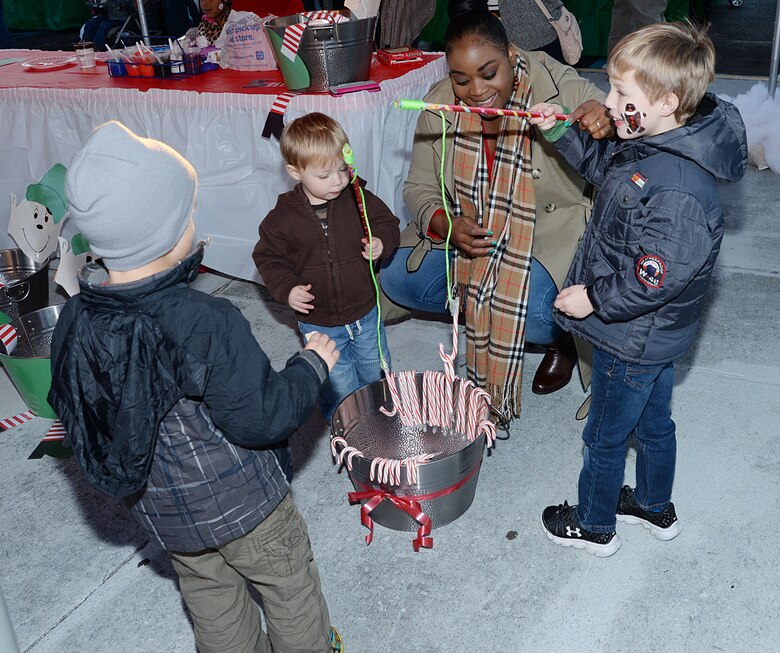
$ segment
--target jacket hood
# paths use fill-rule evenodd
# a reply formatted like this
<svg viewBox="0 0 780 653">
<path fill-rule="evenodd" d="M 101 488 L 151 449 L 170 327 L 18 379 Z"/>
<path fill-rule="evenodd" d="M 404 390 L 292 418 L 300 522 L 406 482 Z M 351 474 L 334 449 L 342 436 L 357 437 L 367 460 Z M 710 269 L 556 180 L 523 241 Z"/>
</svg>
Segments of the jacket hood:
<svg viewBox="0 0 780 653">
<path fill-rule="evenodd" d="M 190 254 L 174 266 L 155 275 L 136 281 L 124 284 L 108 284 L 108 273 L 101 265 L 93 264 L 85 267 L 79 280 L 81 298 L 88 306 L 109 311 L 113 310 L 132 311 L 134 306 L 139 308 L 146 297 L 159 291 L 192 281 L 197 275 L 204 253 L 204 243 L 200 242 Z"/>
<path fill-rule="evenodd" d="M 716 179 L 731 182 L 740 180 L 746 171 L 748 150 L 744 123 L 736 106 L 711 94 L 707 93 L 694 114 L 685 125 L 656 136 L 628 142 L 634 143 L 648 155 L 654 150 L 667 152 L 692 161 L 712 174 Z"/>
<path fill-rule="evenodd" d="M 151 467 L 160 421 L 180 398 L 200 395 L 206 371 L 183 350 L 174 343 L 155 318 L 155 310 L 197 274 L 203 251 L 200 246 L 177 265 L 151 277 L 127 284 L 106 284 L 107 272 L 94 264 L 85 269 L 80 280 L 81 292 L 69 301 L 56 327 L 52 351 L 52 375 L 59 380 L 52 385 L 48 400 L 67 428 L 77 460 L 91 483 L 101 491 L 116 497 L 129 495 L 143 487 Z M 82 379 L 96 379 L 94 383 L 83 383 Z M 68 346 L 61 345 L 67 335 Z"/>
</svg>

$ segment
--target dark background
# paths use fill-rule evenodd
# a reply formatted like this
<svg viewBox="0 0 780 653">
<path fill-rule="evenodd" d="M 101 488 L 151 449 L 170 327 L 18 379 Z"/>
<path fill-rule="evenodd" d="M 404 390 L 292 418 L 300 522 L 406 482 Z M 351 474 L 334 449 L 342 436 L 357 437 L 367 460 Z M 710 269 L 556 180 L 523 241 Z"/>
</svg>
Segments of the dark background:
<svg viewBox="0 0 780 653">
<path fill-rule="evenodd" d="M 743 76 L 768 76 L 769 72 L 776 6 L 776 0 L 744 0 L 742 7 L 734 8 L 727 0 L 691 2 L 695 20 L 709 22 L 711 26 L 711 34 L 717 50 L 717 73 Z M 14 46 L 18 48 L 50 50 L 71 50 L 74 42 L 78 40 L 78 28 L 58 31 L 12 31 Z M 604 64 L 599 59 L 592 57 L 582 59 L 581 67 Z M 152 15 L 150 17 L 150 29 L 154 29 L 156 22 L 164 30 L 164 18 Z"/>
</svg>

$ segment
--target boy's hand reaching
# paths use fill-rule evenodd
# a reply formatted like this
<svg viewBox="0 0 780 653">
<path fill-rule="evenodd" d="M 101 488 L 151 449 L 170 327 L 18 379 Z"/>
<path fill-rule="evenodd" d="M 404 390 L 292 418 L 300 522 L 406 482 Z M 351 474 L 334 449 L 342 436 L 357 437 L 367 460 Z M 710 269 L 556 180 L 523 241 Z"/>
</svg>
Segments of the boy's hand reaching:
<svg viewBox="0 0 780 653">
<path fill-rule="evenodd" d="M 559 113 L 563 113 L 563 109 L 560 105 L 547 103 L 538 103 L 530 108 L 529 111 L 537 113 L 542 113 L 545 117 L 537 117 L 528 119 L 530 123 L 537 126 L 543 131 L 547 131 L 556 125 L 557 121 L 554 114 Z"/>
<path fill-rule="evenodd" d="M 311 288 L 311 284 L 295 286 L 288 295 L 288 305 L 294 310 L 304 314 L 308 314 L 310 310 L 314 308 L 313 302 L 315 298 L 309 291 Z"/>
<path fill-rule="evenodd" d="M 326 335 L 318 332 L 310 332 L 307 336 L 307 341 L 303 350 L 312 350 L 320 356 L 326 364 L 330 373 L 341 354 L 336 347 L 335 341 Z"/>
<path fill-rule="evenodd" d="M 364 238 L 361 241 L 364 246 L 362 254 L 365 259 L 375 261 L 381 256 L 383 249 L 383 243 L 379 238 L 373 237 L 371 241 L 372 248 L 369 248 L 368 239 Z"/>
<path fill-rule="evenodd" d="M 594 309 L 588 296 L 587 291 L 585 286 L 580 284 L 564 288 L 557 296 L 554 302 L 554 307 L 571 318 L 582 319 L 593 313 Z"/>
</svg>

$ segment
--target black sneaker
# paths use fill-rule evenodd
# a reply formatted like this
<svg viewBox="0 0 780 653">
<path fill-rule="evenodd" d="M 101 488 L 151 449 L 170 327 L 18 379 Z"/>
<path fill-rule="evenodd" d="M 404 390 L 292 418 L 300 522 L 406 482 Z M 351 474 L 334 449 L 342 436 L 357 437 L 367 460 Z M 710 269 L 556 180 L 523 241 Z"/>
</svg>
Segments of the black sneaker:
<svg viewBox="0 0 780 653">
<path fill-rule="evenodd" d="M 620 539 L 614 531 L 610 533 L 594 533 L 583 528 L 577 523 L 575 513 L 575 506 L 569 506 L 566 501 L 561 505 L 547 507 L 543 512 L 541 518 L 543 528 L 548 538 L 554 542 L 563 546 L 576 548 L 598 557 L 608 557 L 617 552 L 622 543 Z"/>
<path fill-rule="evenodd" d="M 667 541 L 676 537 L 681 531 L 681 525 L 677 518 L 674 506 L 671 502 L 663 511 L 659 512 L 646 511 L 638 504 L 633 489 L 626 485 L 621 490 L 616 515 L 618 521 L 630 524 L 640 524 L 652 534 L 658 540 Z"/>
</svg>

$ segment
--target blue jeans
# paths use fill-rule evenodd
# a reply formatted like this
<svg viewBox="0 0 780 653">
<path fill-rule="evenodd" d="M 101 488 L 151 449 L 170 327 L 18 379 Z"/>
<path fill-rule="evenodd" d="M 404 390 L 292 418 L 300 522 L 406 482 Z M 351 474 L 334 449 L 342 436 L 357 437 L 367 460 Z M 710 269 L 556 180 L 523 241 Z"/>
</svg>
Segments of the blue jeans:
<svg viewBox="0 0 780 653">
<path fill-rule="evenodd" d="M 637 445 L 635 497 L 644 510 L 664 510 L 670 502 L 676 462 L 676 428 L 671 416 L 671 402 L 673 383 L 673 364 L 641 365 L 623 362 L 613 355 L 593 348 L 592 402 L 582 437 L 585 444 L 583 466 L 579 477 L 577 519 L 581 526 L 590 531 L 602 533 L 615 531 L 615 513 L 624 477 L 625 461 L 630 435 L 635 435 Z"/>
<path fill-rule="evenodd" d="M 446 313 L 446 275 L 444 250 L 434 249 L 427 253 L 417 271 L 409 274 L 406 265 L 413 248 L 400 248 L 383 264 L 380 279 L 385 294 L 396 303 L 411 309 L 433 313 Z M 529 296 L 525 326 L 526 330 L 525 341 L 543 345 L 552 343 L 563 335 L 563 330 L 553 321 L 552 308 L 558 290 L 553 280 L 543 265 L 533 258 L 531 262 Z"/>
<path fill-rule="evenodd" d="M 328 327 L 298 322 L 299 331 L 304 336 L 311 331 L 325 334 L 334 340 L 340 355 L 324 386 L 320 399 L 320 405 L 324 419 L 329 423 L 336 409 L 342 400 L 359 388 L 382 378 L 382 370 L 377 341 L 377 324 L 378 312 L 376 306 L 364 317 L 350 324 Z M 382 353 L 389 369 L 391 360 L 383 322 L 380 327 Z"/>
</svg>

